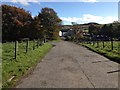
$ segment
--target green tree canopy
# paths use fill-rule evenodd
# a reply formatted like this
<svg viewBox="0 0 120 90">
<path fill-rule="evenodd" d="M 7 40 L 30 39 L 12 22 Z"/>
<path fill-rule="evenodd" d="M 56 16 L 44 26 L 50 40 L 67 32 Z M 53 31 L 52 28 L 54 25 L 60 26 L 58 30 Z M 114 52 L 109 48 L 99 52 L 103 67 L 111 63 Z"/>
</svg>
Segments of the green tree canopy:
<svg viewBox="0 0 120 90">
<path fill-rule="evenodd" d="M 41 13 L 39 13 L 38 18 L 40 19 L 41 23 L 41 28 L 43 35 L 42 33 L 43 37 L 46 37 L 50 39 L 57 39 L 59 35 L 59 28 L 60 30 L 59 26 L 61 25 L 61 20 L 57 15 L 57 13 L 51 8 L 49 8 L 45 7 L 47 8 L 42 8 Z"/>
<path fill-rule="evenodd" d="M 95 35 L 99 34 L 100 30 L 100 26 L 98 25 L 91 24 L 89 27 L 89 32 L 91 35 Z"/>
</svg>

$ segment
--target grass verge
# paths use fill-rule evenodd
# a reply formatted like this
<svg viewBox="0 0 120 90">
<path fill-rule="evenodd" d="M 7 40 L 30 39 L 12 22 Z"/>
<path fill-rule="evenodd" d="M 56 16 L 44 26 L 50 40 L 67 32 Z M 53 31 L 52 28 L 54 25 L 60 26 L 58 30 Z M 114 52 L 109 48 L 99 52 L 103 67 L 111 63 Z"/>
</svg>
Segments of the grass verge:
<svg viewBox="0 0 120 90">
<path fill-rule="evenodd" d="M 5 44 L 3 44 L 3 54 L 2 59 L 3 57 L 2 66 L 2 81 L 3 85 L 2 86 L 3 88 L 7 88 L 14 87 L 21 77 L 25 75 L 29 71 L 31 67 L 35 66 L 46 54 L 52 47 L 52 45 L 51 44 L 47 44 L 47 43 L 42 46 L 38 46 L 40 47 L 35 49 L 36 50 L 31 50 L 27 53 L 18 53 L 17 59 L 16 60 L 12 57 L 14 56 L 13 49 L 13 44 L 11 43 L 7 44 L 9 43 Z"/>
<path fill-rule="evenodd" d="M 107 51 L 103 49 L 95 47 L 89 44 L 79 44 L 89 49 L 90 50 L 100 54 L 106 57 L 111 60 L 116 62 L 120 64 L 120 55 L 113 52 L 111 50 Z"/>
</svg>

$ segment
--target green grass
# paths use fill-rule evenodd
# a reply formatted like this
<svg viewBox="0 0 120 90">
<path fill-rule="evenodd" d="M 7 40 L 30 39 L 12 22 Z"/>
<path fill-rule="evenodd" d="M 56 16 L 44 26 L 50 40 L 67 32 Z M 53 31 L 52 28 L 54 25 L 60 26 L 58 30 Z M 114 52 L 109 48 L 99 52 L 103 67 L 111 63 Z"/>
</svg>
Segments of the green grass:
<svg viewBox="0 0 120 90">
<path fill-rule="evenodd" d="M 88 48 L 93 51 L 103 55 L 108 58 L 116 62 L 120 63 L 120 42 L 116 42 L 114 41 L 113 47 L 113 51 L 111 47 L 111 42 L 106 42 L 104 43 L 105 45 L 104 49 L 103 46 L 103 42 L 99 42 L 99 47 L 97 47 L 97 43 L 96 42 L 93 46 L 93 43 L 89 44 L 85 43 L 80 44 Z"/>
<path fill-rule="evenodd" d="M 5 43 L 2 45 L 3 49 L 2 54 L 2 78 L 3 88 L 6 87 L 12 87 L 17 83 L 15 82 L 19 81 L 20 77 L 26 74 L 26 73 L 31 67 L 36 65 L 45 55 L 52 47 L 52 45 L 51 44 L 47 44 L 47 43 L 42 46 L 38 46 L 40 47 L 38 49 L 37 46 L 35 50 L 32 50 L 33 46 L 33 44 L 31 41 L 29 44 L 29 50 L 27 54 L 25 51 L 25 43 L 19 43 L 19 46 L 17 55 L 17 59 L 14 59 L 14 43 Z M 12 76 L 16 76 L 15 77 L 11 82 L 7 82 Z"/>
</svg>

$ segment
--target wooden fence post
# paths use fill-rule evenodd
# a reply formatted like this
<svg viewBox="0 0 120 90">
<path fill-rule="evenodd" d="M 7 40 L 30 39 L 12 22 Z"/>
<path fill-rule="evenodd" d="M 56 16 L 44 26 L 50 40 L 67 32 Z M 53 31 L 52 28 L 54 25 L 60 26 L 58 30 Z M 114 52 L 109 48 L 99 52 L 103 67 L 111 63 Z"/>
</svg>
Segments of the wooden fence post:
<svg viewBox="0 0 120 90">
<path fill-rule="evenodd" d="M 18 46 L 18 41 L 15 41 L 15 60 L 17 58 Z"/>
<path fill-rule="evenodd" d="M 26 40 L 26 54 L 28 52 L 29 46 L 29 40 Z"/>
<path fill-rule="evenodd" d="M 113 51 L 113 40 L 111 40 L 111 48 Z"/>
<path fill-rule="evenodd" d="M 104 40 L 103 42 L 103 49 L 105 47 Z"/>
<path fill-rule="evenodd" d="M 37 49 L 39 46 L 39 39 L 37 39 Z"/>
<path fill-rule="evenodd" d="M 120 56 L 120 41 L 118 41 L 118 53 Z"/>
<path fill-rule="evenodd" d="M 44 38 L 44 43 L 46 43 L 46 38 Z"/>
<path fill-rule="evenodd" d="M 97 40 L 97 48 L 99 48 L 99 40 Z"/>
<path fill-rule="evenodd" d="M 95 41 L 93 41 L 93 47 L 95 45 Z"/>
<path fill-rule="evenodd" d="M 42 39 L 40 37 L 39 41 L 39 45 L 42 46 Z"/>
<path fill-rule="evenodd" d="M 40 40 L 40 46 L 42 46 L 43 42 L 42 41 L 42 37 Z"/>
<path fill-rule="evenodd" d="M 44 45 L 44 37 L 42 40 L 42 45 Z"/>
<path fill-rule="evenodd" d="M 33 40 L 33 51 L 35 48 L 35 40 Z"/>
</svg>

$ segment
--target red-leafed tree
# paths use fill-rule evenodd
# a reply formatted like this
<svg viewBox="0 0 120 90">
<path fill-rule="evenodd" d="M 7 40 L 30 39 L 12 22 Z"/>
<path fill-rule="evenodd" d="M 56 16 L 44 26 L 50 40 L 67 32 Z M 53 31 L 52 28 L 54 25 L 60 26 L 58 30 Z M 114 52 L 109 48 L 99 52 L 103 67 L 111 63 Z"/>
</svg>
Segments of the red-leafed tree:
<svg viewBox="0 0 120 90">
<path fill-rule="evenodd" d="M 3 17 L 2 24 L 2 29 L 3 29 L 2 31 L 3 41 L 13 41 L 18 40 L 24 38 L 36 39 L 39 38 L 44 38 L 46 37 L 50 39 L 57 39 L 59 35 L 59 32 L 60 28 L 59 28 L 61 24 L 61 20 L 57 15 L 57 14 L 53 9 L 49 8 L 43 8 L 39 14 L 39 15 L 33 18 L 31 16 L 30 12 L 26 11 L 22 8 L 18 8 L 14 6 L 4 5 L 2 5 L 2 19 Z"/>
<path fill-rule="evenodd" d="M 26 37 L 30 36 L 26 33 L 28 33 L 28 30 L 27 30 L 32 21 L 32 18 L 30 13 L 21 8 L 19 8 L 12 6 L 6 5 L 2 5 L 2 19 L 3 17 L 2 22 L 2 29 L 3 27 L 2 32 L 3 40 L 8 40 L 6 41 L 10 40 L 8 41 L 17 40 L 20 38 Z"/>
</svg>

